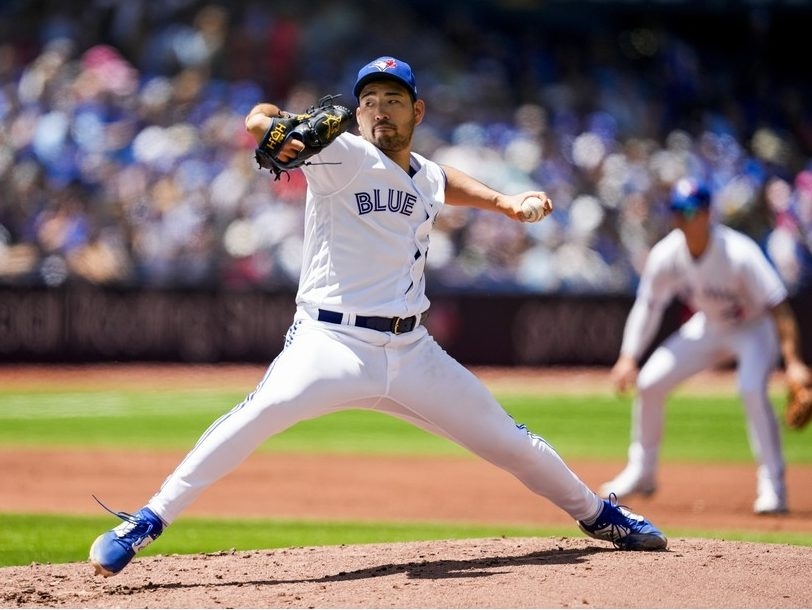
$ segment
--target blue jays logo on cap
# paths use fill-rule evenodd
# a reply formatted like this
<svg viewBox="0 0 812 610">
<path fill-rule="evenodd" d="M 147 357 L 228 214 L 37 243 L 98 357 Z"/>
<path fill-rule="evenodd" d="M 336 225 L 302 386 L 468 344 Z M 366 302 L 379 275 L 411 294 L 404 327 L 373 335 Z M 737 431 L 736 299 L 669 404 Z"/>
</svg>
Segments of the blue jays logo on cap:
<svg viewBox="0 0 812 610">
<path fill-rule="evenodd" d="M 377 59 L 369 63 L 359 70 L 353 90 L 354 95 L 358 98 L 363 86 L 369 82 L 380 79 L 392 79 L 402 84 L 408 89 L 413 99 L 417 99 L 417 91 L 415 79 L 410 65 L 393 57 L 385 56 Z"/>
</svg>

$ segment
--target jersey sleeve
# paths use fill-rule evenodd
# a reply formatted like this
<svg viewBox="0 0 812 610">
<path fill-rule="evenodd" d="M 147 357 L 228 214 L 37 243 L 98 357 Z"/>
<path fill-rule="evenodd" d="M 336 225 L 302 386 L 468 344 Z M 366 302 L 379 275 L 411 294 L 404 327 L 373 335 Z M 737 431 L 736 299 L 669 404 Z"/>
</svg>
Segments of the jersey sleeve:
<svg viewBox="0 0 812 610">
<path fill-rule="evenodd" d="M 756 243 L 749 239 L 746 243 L 747 250 L 745 255 L 742 259 L 742 276 L 751 301 L 758 308 L 769 309 L 785 300 L 788 296 L 788 291 L 776 270 Z"/>
<path fill-rule="evenodd" d="M 673 253 L 667 241 L 663 240 L 653 248 L 647 259 L 642 272 L 635 300 L 625 324 L 620 354 L 631 356 L 638 362 L 653 339 L 660 325 L 665 309 L 673 298 L 676 290 L 675 271 L 668 263 L 673 260 Z"/>
</svg>

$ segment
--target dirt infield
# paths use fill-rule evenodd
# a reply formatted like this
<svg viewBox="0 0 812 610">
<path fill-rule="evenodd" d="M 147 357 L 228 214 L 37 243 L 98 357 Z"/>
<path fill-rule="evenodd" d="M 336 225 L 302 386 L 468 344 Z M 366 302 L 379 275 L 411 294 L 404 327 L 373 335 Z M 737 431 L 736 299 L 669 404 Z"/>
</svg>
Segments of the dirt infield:
<svg viewBox="0 0 812 610">
<path fill-rule="evenodd" d="M 812 552 L 809 548 L 689 539 L 672 540 L 670 551 L 651 553 L 616 552 L 591 540 L 570 538 L 506 539 L 493 539 L 284 549 L 185 556 L 139 558 L 123 573 L 106 581 L 91 577 L 85 564 L 41 565 L 0 570 L 0 603 L 7 607 L 229 608 L 565 608 L 737 608 L 810 607 L 812 603 L 808 572 Z"/>
<path fill-rule="evenodd" d="M 207 555 L 138 558 L 123 574 L 108 580 L 94 578 L 87 564 L 38 565 L 0 569 L 0 607 L 349 607 L 812 607 L 808 570 L 812 562 L 812 548 L 672 537 L 666 553 L 615 553 L 609 545 L 584 539 L 566 514 L 526 490 L 516 480 L 485 462 L 464 457 L 430 458 L 278 455 L 256 454 L 205 493 L 185 514 L 382 521 L 442 521 L 573 526 L 572 538 L 470 540 L 289 549 Z M 97 493 L 117 509 L 134 510 L 153 492 L 182 455 L 152 452 L 0 450 L 0 511 L 98 513 L 90 493 Z M 812 466 L 789 467 L 790 515 L 758 518 L 752 514 L 754 469 L 751 465 L 707 466 L 665 464 L 659 494 L 630 503 L 666 531 L 693 529 L 812 532 Z M 121 388 L 149 383 L 150 387 L 233 387 L 247 391 L 261 378 L 261 366 L 175 367 L 157 366 L 56 369 L 49 367 L 6 367 L 0 370 L 0 385 L 23 388 L 32 383 Z M 522 388 L 534 391 L 606 391 L 606 371 L 543 371 L 480 369 L 476 372 L 494 391 Z M 594 486 L 616 472 L 620 463 L 571 462 L 584 481 Z M 733 391 L 730 375 L 721 371 L 697 378 L 685 391 Z"/>
</svg>

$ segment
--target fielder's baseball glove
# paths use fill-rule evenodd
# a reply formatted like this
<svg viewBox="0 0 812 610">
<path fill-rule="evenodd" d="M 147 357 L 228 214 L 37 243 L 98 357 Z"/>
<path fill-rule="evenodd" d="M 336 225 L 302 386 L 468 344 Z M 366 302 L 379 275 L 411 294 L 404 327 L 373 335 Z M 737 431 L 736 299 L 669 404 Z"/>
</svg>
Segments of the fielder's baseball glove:
<svg viewBox="0 0 812 610">
<path fill-rule="evenodd" d="M 317 105 L 312 106 L 303 114 L 296 115 L 285 113 L 280 117 L 273 118 L 267 131 L 255 150 L 255 158 L 261 169 L 268 169 L 275 174 L 275 180 L 279 180 L 281 175 L 292 169 L 308 164 L 307 160 L 334 141 L 338 136 L 349 128 L 352 115 L 348 108 L 331 103 L 337 96 L 328 95 L 320 99 Z M 295 157 L 288 161 L 280 161 L 278 154 L 290 139 L 299 139 L 304 145 L 304 149 Z"/>
<path fill-rule="evenodd" d="M 787 401 L 784 416 L 787 426 L 791 428 L 798 429 L 805 427 L 812 417 L 812 388 L 794 383 L 788 383 L 788 390 Z"/>
</svg>

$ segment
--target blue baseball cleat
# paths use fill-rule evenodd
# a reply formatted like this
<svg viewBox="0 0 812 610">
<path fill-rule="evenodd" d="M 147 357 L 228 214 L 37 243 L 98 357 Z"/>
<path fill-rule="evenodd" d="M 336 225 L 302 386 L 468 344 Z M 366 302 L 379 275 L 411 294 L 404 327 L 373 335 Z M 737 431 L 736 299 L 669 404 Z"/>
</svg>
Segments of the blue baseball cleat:
<svg viewBox="0 0 812 610">
<path fill-rule="evenodd" d="M 123 512 L 114 512 L 106 509 L 124 521 L 120 525 L 98 536 L 90 548 L 89 559 L 97 574 L 109 577 L 119 573 L 132 560 L 136 553 L 147 546 L 160 536 L 164 529 L 164 525 L 160 518 L 149 508 L 144 507 L 133 515 Z"/>
<path fill-rule="evenodd" d="M 590 537 L 611 542 L 619 549 L 624 550 L 644 551 L 663 550 L 667 548 L 667 537 L 644 517 L 634 514 L 625 507 L 618 505 L 616 496 L 612 494 L 608 500 L 603 500 L 605 506 L 593 524 L 578 521 L 579 528 Z"/>
</svg>

